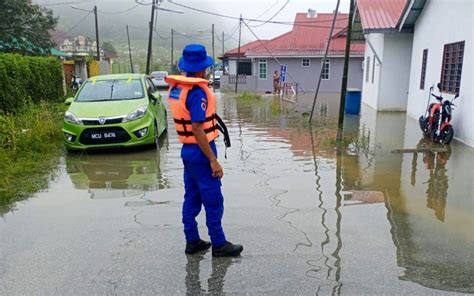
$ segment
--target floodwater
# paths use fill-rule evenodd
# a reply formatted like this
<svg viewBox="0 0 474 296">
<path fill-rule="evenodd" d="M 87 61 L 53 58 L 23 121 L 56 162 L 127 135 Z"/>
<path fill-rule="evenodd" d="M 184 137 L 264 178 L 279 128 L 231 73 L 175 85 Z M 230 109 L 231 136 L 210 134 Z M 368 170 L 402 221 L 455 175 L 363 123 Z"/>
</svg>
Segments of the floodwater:
<svg viewBox="0 0 474 296">
<path fill-rule="evenodd" d="M 150 294 L 172 295 L 179 294 L 320 294 L 423 294 L 474 293 L 474 248 L 473 149 L 455 141 L 445 152 L 408 154 L 391 153 L 393 149 L 431 146 L 422 139 L 416 121 L 400 113 L 377 113 L 364 105 L 360 116 L 348 116 L 345 125 L 343 149 L 335 149 L 334 115 L 338 113 L 337 96 L 328 94 L 317 100 L 315 122 L 310 130 L 306 113 L 313 97 L 308 94 L 284 100 L 271 96 L 258 100 L 237 100 L 229 95 L 219 96 L 219 111 L 228 122 L 232 143 L 225 160 L 222 140 L 218 141 L 220 158 L 226 174 L 223 180 L 226 210 L 224 217 L 224 229 L 229 240 L 243 244 L 245 248 L 241 258 L 213 260 L 210 253 L 194 256 L 185 256 L 180 213 L 183 191 L 180 146 L 173 130 L 163 137 L 161 149 L 74 154 L 65 154 L 49 188 L 3 213 L 0 222 L 0 295 L 27 294 L 31 295 Z M 203 238 L 207 238 L 202 212 L 199 229 Z"/>
</svg>

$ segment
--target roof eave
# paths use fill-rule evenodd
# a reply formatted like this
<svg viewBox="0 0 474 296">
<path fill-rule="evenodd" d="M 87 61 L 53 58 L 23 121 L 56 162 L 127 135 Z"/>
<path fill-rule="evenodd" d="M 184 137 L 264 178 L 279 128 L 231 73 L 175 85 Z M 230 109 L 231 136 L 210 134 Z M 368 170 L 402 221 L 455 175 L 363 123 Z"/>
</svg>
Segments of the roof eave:
<svg viewBox="0 0 474 296">
<path fill-rule="evenodd" d="M 402 14 L 402 16 L 399 20 L 397 27 L 401 31 L 408 28 L 408 29 L 412 29 L 414 27 L 415 23 L 417 20 L 423 9 L 426 2 L 426 0 L 410 0 L 406 5 Z M 407 24 L 407 22 L 411 16 L 411 20 L 412 19 L 411 23 Z"/>
<path fill-rule="evenodd" d="M 282 54 L 274 55 L 263 54 L 259 55 L 255 54 L 251 55 L 247 55 L 246 58 L 323 58 L 325 54 L 321 53 L 323 54 L 318 54 L 298 55 L 286 55 Z M 351 52 L 349 57 L 364 57 L 364 52 Z M 328 54 L 328 58 L 342 58 L 346 55 L 342 54 Z"/>
</svg>

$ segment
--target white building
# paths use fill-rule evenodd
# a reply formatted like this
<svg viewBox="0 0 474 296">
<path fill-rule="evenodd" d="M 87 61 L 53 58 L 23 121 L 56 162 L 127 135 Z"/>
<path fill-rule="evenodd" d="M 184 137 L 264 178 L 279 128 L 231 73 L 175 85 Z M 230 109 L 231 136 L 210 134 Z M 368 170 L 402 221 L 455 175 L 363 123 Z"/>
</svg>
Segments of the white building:
<svg viewBox="0 0 474 296">
<path fill-rule="evenodd" d="M 410 117 L 417 118 L 425 111 L 430 87 L 440 82 L 445 98 L 451 98 L 457 92 L 461 97 L 455 101 L 456 107 L 453 116 L 453 123 L 455 131 L 455 138 L 474 147 L 474 108 L 473 97 L 474 93 L 473 60 L 473 29 L 474 1 L 470 0 L 358 0 L 354 24 L 353 41 L 367 41 L 364 64 L 364 76 L 362 101 L 378 111 L 406 111 Z"/>
</svg>

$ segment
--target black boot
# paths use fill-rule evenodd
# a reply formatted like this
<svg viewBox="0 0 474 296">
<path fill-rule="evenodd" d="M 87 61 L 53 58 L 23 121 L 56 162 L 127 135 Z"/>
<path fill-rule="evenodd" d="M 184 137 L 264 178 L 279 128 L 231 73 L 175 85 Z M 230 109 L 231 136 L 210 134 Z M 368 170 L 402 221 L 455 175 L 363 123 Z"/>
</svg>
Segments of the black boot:
<svg viewBox="0 0 474 296">
<path fill-rule="evenodd" d="M 217 248 L 212 247 L 212 255 L 215 257 L 230 257 L 239 256 L 240 254 L 243 250 L 243 246 L 241 245 L 235 244 L 235 245 L 229 242 L 226 242 L 224 246 Z"/>
<path fill-rule="evenodd" d="M 211 243 L 200 239 L 200 240 L 191 243 L 189 242 L 186 243 L 186 247 L 185 252 L 187 254 L 194 254 L 208 249 L 211 247 Z"/>
</svg>

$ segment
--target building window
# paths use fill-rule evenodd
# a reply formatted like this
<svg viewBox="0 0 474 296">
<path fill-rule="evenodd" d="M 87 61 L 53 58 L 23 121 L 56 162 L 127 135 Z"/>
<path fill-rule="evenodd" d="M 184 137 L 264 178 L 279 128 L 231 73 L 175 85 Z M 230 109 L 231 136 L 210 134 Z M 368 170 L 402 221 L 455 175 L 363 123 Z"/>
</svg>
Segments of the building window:
<svg viewBox="0 0 474 296">
<path fill-rule="evenodd" d="M 374 83 L 375 73 L 376 60 L 374 57 L 372 64 L 373 62 L 372 75 L 372 81 L 371 79 L 372 84 Z"/>
<path fill-rule="evenodd" d="M 330 60 L 328 59 L 327 58 L 325 62 L 322 61 L 322 80 L 329 80 L 330 74 Z"/>
<path fill-rule="evenodd" d="M 252 75 L 251 72 L 252 64 L 251 66 L 251 61 L 244 61 L 239 63 L 238 72 L 239 75 L 245 75 L 249 76 Z"/>
<path fill-rule="evenodd" d="M 310 59 L 308 58 L 303 58 L 302 61 L 302 67 L 310 67 Z"/>
<path fill-rule="evenodd" d="M 420 82 L 420 89 L 423 90 L 425 86 L 426 70 L 427 61 L 428 53 L 428 49 L 424 49 L 423 51 L 422 64 Z"/>
<path fill-rule="evenodd" d="M 370 61 L 370 56 L 367 56 L 366 59 L 366 65 L 365 69 L 366 73 L 365 72 L 366 76 L 365 79 L 367 84 L 369 81 Z"/>
<path fill-rule="evenodd" d="M 259 62 L 259 79 L 264 80 L 268 79 L 267 78 L 267 60 L 265 59 L 260 59 Z"/>
<path fill-rule="evenodd" d="M 447 44 L 444 47 L 443 59 L 441 77 L 441 90 L 448 93 L 459 93 L 461 78 L 463 61 L 464 49 L 465 42 L 464 41 L 460 42 Z"/>
</svg>

